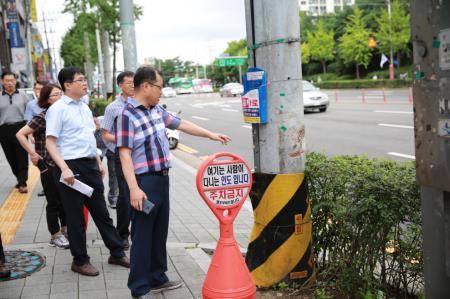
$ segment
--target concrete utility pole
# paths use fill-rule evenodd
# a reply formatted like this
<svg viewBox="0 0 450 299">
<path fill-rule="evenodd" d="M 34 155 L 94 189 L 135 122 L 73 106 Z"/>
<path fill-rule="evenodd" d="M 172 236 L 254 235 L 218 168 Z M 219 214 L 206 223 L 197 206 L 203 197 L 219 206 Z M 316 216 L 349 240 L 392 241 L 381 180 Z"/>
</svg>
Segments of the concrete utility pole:
<svg viewBox="0 0 450 299">
<path fill-rule="evenodd" d="M 93 80 L 93 68 L 91 56 L 90 47 L 89 36 L 87 30 L 85 30 L 83 34 L 83 43 L 85 51 L 85 74 L 87 77 L 89 90 L 92 91 L 93 87 L 94 87 Z M 83 12 L 86 13 L 87 11 L 86 4 L 86 0 L 84 0 L 82 4 Z"/>
<path fill-rule="evenodd" d="M 255 218 L 255 223 L 250 239 L 246 261 L 257 286 L 270 286 L 284 280 L 305 284 L 313 276 L 314 266 L 311 250 L 311 211 L 307 196 L 307 183 L 304 175 L 305 163 L 305 135 L 302 90 L 301 56 L 299 48 L 300 41 L 298 0 L 246 0 L 247 41 L 249 49 L 249 66 L 264 69 L 267 74 L 267 83 L 268 122 L 264 124 L 253 124 L 254 161 L 255 166 L 254 181 L 251 197 Z"/>
<path fill-rule="evenodd" d="M 438 3 L 433 0 L 411 0 L 411 22 L 413 41 L 415 79 L 413 84 L 414 100 L 415 139 L 417 172 L 417 178 L 421 188 L 423 239 L 423 248 L 425 283 L 425 298 L 450 298 L 450 17 L 450 0 L 442 0 Z"/>
<path fill-rule="evenodd" d="M 100 84 L 99 88 L 99 92 L 104 100 L 105 99 L 106 99 L 105 76 L 104 69 L 101 43 L 100 39 L 100 35 L 99 26 L 97 22 L 96 24 L 96 36 L 97 50 L 98 58 L 99 78 Z"/>
<path fill-rule="evenodd" d="M 111 57 L 109 45 L 109 35 L 107 31 L 102 29 L 101 32 L 101 36 L 102 40 L 101 40 L 103 55 L 103 59 L 105 78 L 105 89 L 107 94 L 111 94 L 112 92 L 112 79 L 113 77 L 111 65 Z"/>
<path fill-rule="evenodd" d="M 136 71 L 137 67 L 137 56 L 136 41 L 134 21 L 134 9 L 133 0 L 120 0 L 119 3 L 120 17 L 120 21 L 122 33 L 122 45 L 124 58 L 124 62 L 125 70 L 132 71 Z"/>
</svg>

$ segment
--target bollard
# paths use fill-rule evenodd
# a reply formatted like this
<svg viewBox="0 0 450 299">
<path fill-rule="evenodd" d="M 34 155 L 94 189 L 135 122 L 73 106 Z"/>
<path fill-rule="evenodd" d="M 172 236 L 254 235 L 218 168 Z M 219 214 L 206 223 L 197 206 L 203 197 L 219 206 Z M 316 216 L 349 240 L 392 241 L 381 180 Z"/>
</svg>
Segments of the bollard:
<svg viewBox="0 0 450 299">
<path fill-rule="evenodd" d="M 338 100 L 338 94 L 336 90 L 335 92 L 335 101 L 337 104 Z"/>
<path fill-rule="evenodd" d="M 204 299 L 256 299 L 256 288 L 233 234 L 233 222 L 251 190 L 252 182 L 252 174 L 249 166 L 243 159 L 231 153 L 222 152 L 214 154 L 204 161 L 197 172 L 196 183 L 198 192 L 220 222 L 220 237 L 203 285 L 202 293 Z"/>
<path fill-rule="evenodd" d="M 365 102 L 365 93 L 364 89 L 361 90 L 362 100 L 363 105 Z"/>
<path fill-rule="evenodd" d="M 383 101 L 386 105 L 387 101 L 387 98 L 384 87 L 382 90 Z"/>
</svg>

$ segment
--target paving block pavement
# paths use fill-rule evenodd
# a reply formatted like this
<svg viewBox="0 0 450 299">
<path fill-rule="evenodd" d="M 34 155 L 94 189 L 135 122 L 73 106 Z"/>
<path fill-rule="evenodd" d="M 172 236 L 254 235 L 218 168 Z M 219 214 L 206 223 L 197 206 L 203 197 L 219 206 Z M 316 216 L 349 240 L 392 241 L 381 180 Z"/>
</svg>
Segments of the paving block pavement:
<svg viewBox="0 0 450 299">
<path fill-rule="evenodd" d="M 72 259 L 69 250 L 57 249 L 48 245 L 50 237 L 47 228 L 45 214 L 45 197 L 37 197 L 37 193 L 42 190 L 39 183 L 33 193 L 15 237 L 12 244 L 6 246 L 5 250 L 15 250 L 20 249 L 37 251 L 46 257 L 46 267 L 24 279 L 0 282 L 0 298 L 61 298 L 65 299 L 76 298 L 131 298 L 129 289 L 127 287 L 128 270 L 121 267 L 107 264 L 109 253 L 102 241 L 101 236 L 90 218 L 87 233 L 88 252 L 91 257 L 91 261 L 99 270 L 101 274 L 97 277 L 85 277 L 71 271 L 70 266 Z M 219 223 L 197 192 L 195 184 L 195 178 L 196 170 L 173 156 L 173 167 L 170 172 L 170 193 L 171 204 L 168 243 L 168 275 L 170 279 L 181 279 L 185 285 L 181 288 L 156 295 L 152 298 L 178 299 L 201 298 L 201 289 L 210 261 L 210 257 L 201 247 L 214 248 L 219 236 Z M 253 215 L 248 203 L 242 209 L 235 222 L 235 236 L 240 248 L 247 248 L 250 232 L 253 222 Z M 8 195 L 15 183 L 9 167 L 0 153 L 0 166 L 3 171 L 0 172 L 0 205 Z M 115 210 L 109 209 L 112 219 L 116 221 Z M 105 178 L 105 194 L 107 194 L 107 182 Z"/>
</svg>

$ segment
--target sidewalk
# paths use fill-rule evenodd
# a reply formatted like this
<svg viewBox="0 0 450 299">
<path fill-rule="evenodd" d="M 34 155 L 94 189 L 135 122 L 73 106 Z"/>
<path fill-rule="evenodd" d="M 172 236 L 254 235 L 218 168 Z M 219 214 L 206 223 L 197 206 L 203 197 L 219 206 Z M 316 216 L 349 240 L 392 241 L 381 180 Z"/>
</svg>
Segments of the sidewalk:
<svg viewBox="0 0 450 299">
<path fill-rule="evenodd" d="M 93 222 L 90 218 L 87 234 L 88 252 L 94 265 L 99 269 L 100 273 L 99 277 L 85 277 L 71 271 L 70 266 L 72 259 L 69 250 L 56 249 L 48 246 L 49 236 L 46 224 L 45 211 L 45 197 L 37 197 L 37 193 L 41 190 L 40 182 L 34 190 L 12 244 L 5 246 L 6 251 L 19 249 L 36 251 L 46 256 L 46 266 L 39 271 L 26 278 L 4 282 L 0 282 L 0 298 L 62 298 L 66 299 L 77 298 L 131 298 L 127 285 L 128 270 L 118 266 L 112 266 L 107 263 L 109 254 Z M 219 226 L 218 221 L 200 197 L 195 186 L 195 174 L 196 170 L 173 156 L 173 167 L 170 174 L 171 186 L 171 204 L 169 234 L 168 239 L 169 268 L 168 275 L 170 279 L 181 279 L 185 283 L 182 288 L 159 294 L 153 298 L 179 299 L 201 298 L 201 290 L 204 278 L 209 266 L 210 258 L 201 248 L 214 248 L 219 237 Z M 250 209 L 243 207 L 235 222 L 234 228 L 236 240 L 242 248 L 246 249 L 253 221 L 253 215 Z M 0 205 L 2 205 L 14 186 L 15 180 L 1 151 L 0 156 Z M 109 209 L 112 219 L 116 221 L 115 210 Z M 105 190 L 108 184 L 105 179 Z"/>
</svg>

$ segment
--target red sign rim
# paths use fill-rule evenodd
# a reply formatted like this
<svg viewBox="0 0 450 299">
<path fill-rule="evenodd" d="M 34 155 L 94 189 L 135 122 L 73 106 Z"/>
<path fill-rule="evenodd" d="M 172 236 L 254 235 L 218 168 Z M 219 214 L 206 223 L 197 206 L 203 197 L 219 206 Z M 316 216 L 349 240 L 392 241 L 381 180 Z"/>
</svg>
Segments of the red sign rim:
<svg viewBox="0 0 450 299">
<path fill-rule="evenodd" d="M 253 179 L 251 169 L 245 160 L 238 156 L 234 154 L 226 152 L 221 152 L 212 155 L 202 163 L 198 170 L 196 178 L 196 184 L 198 192 L 211 209 L 219 218 L 225 217 L 219 213 L 219 211 L 230 210 L 239 210 L 244 203 L 248 196 L 251 190 Z M 222 187 L 204 188 L 202 185 L 202 181 L 204 173 L 207 167 L 213 165 L 219 165 L 234 164 L 236 163 L 242 163 L 246 168 L 249 174 L 249 183 L 244 185 L 239 185 L 239 188 L 227 187 Z M 248 188 L 247 192 L 246 192 L 242 198 L 242 200 L 235 204 L 226 207 L 217 205 L 215 204 L 206 196 L 205 191 L 218 190 L 237 189 L 241 188 Z M 232 160 L 216 161 L 216 159 L 225 157 Z M 232 213 L 234 217 L 238 214 L 236 213 Z"/>
</svg>

